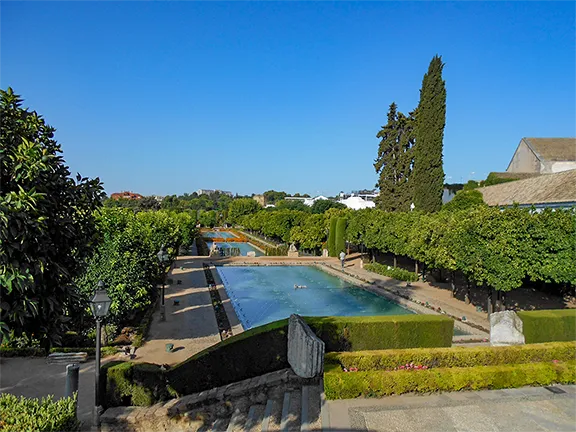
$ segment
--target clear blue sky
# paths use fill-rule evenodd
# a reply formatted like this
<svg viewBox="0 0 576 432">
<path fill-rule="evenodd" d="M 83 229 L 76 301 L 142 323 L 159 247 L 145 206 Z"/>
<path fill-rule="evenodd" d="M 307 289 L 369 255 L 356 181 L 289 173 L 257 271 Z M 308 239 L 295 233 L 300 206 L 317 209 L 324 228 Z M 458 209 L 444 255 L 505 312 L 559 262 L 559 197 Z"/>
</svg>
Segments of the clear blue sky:
<svg viewBox="0 0 576 432">
<path fill-rule="evenodd" d="M 444 144 L 446 182 L 484 178 L 489 171 L 504 171 L 521 137 L 576 136 L 575 7 L 574 2 L 450 2 L 269 3 L 131 2 L 1 2 L 1 88 L 11 86 L 52 125 L 73 173 L 102 178 L 107 193 L 130 190 L 144 194 L 180 194 L 202 188 L 217 188 L 245 194 L 274 190 L 326 195 L 375 185 L 373 164 L 379 141 L 374 137 L 385 120 L 389 104 L 394 100 L 405 113 L 417 106 L 422 78 L 434 53 L 444 56 L 447 93 L 447 119 Z"/>
</svg>

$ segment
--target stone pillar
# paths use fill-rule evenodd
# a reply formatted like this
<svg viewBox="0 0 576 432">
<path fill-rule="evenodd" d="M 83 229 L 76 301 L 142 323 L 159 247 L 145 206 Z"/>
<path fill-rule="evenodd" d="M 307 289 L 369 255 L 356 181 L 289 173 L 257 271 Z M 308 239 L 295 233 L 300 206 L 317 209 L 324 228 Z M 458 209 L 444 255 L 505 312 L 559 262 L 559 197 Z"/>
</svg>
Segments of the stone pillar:
<svg viewBox="0 0 576 432">
<path fill-rule="evenodd" d="M 293 370 L 299 377 L 306 378 L 311 378 L 322 374 L 325 348 L 324 342 L 318 338 L 302 318 L 298 315 L 292 314 L 289 319 L 288 338 L 288 361 Z"/>
</svg>

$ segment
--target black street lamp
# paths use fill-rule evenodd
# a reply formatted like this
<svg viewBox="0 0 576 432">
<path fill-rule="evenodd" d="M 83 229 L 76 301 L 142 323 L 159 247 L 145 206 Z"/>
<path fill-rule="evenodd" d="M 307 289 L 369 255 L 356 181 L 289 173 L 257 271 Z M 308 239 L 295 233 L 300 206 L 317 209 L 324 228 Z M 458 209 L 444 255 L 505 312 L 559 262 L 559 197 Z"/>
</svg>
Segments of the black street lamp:
<svg viewBox="0 0 576 432">
<path fill-rule="evenodd" d="M 165 321 L 166 317 L 165 316 L 165 275 L 163 275 L 162 284 L 161 300 L 160 319 L 161 321 Z M 165 264 L 169 259 L 169 254 L 164 250 L 164 246 L 163 244 L 160 250 L 157 255 L 159 261 L 162 267 L 162 271 L 165 272 Z"/>
<path fill-rule="evenodd" d="M 94 296 L 91 300 L 90 307 L 96 320 L 96 354 L 95 377 L 95 402 L 93 422 L 94 420 L 94 426 L 99 426 L 99 418 L 101 406 L 100 394 L 100 381 L 101 339 L 101 323 L 108 313 L 112 301 L 106 293 L 104 281 L 99 280 Z"/>
</svg>

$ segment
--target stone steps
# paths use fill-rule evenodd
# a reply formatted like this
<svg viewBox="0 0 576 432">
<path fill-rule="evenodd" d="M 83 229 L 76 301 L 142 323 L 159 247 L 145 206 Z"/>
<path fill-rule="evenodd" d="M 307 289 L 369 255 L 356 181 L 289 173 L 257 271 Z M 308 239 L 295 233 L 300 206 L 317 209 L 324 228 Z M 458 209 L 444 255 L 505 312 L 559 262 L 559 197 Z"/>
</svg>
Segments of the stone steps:
<svg viewBox="0 0 576 432">
<path fill-rule="evenodd" d="M 46 361 L 49 364 L 65 364 L 78 363 L 82 363 L 86 362 L 88 358 L 88 354 L 85 352 L 80 352 L 76 353 L 52 353 L 47 356 Z"/>
</svg>

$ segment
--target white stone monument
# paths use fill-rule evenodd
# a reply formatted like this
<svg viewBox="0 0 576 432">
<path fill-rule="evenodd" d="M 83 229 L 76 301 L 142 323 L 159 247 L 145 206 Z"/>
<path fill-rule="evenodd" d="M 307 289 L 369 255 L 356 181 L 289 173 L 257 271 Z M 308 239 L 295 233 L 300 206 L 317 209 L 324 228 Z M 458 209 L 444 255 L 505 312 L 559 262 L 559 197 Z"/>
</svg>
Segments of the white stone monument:
<svg viewBox="0 0 576 432">
<path fill-rule="evenodd" d="M 497 346 L 520 345 L 525 344 L 525 338 L 523 334 L 523 324 L 521 320 L 514 311 L 503 311 L 490 314 L 490 346 Z"/>
</svg>

